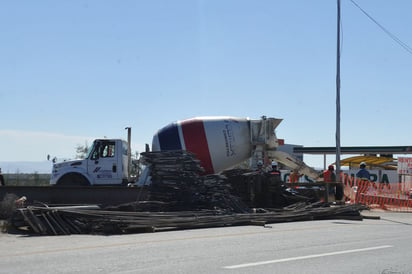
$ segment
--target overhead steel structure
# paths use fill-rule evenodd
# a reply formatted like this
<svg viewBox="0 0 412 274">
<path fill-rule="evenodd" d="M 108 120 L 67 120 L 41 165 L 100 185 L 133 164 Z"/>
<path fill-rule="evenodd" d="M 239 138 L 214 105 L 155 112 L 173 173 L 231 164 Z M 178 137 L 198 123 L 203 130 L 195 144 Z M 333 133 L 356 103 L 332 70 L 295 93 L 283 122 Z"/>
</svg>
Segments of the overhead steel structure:
<svg viewBox="0 0 412 274">
<path fill-rule="evenodd" d="M 350 154 L 354 155 L 359 154 L 367 156 L 376 156 L 392 158 L 394 154 L 412 154 L 412 145 L 410 146 L 357 146 L 341 147 L 340 152 L 342 154 Z M 326 155 L 336 154 L 336 147 L 294 147 L 293 150 L 294 153 L 310 154 L 315 154 L 324 155 L 324 169 L 326 169 Z M 343 160 L 341 158 L 340 163 L 345 164 Z"/>
</svg>

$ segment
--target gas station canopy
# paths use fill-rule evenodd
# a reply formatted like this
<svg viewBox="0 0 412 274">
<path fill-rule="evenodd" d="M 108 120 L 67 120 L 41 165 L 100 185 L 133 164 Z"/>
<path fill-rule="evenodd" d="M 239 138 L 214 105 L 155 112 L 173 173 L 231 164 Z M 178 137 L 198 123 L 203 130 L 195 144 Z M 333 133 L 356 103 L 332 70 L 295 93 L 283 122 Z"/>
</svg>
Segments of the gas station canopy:
<svg viewBox="0 0 412 274">
<path fill-rule="evenodd" d="M 386 169 L 396 169 L 397 163 L 397 159 L 392 157 L 395 154 L 412 154 L 412 146 L 355 146 L 351 147 L 341 147 L 341 154 L 362 154 L 364 155 L 350 157 L 345 159 L 341 159 L 341 166 L 349 166 L 349 168 L 358 168 L 360 163 L 365 162 L 369 167 L 378 167 Z M 294 153 L 311 154 L 323 154 L 325 158 L 327 154 L 336 154 L 336 147 L 294 147 L 293 151 Z M 326 161 L 325 164 L 326 167 Z"/>
<path fill-rule="evenodd" d="M 386 154 L 412 154 L 412 146 L 353 146 L 349 147 L 341 147 L 341 154 Z M 315 154 L 336 154 L 336 147 L 295 147 L 293 151 L 294 153 Z"/>
<path fill-rule="evenodd" d="M 359 167 L 360 162 L 365 162 L 369 168 L 373 166 L 374 167 L 380 167 L 386 169 L 396 169 L 397 162 L 395 158 L 389 157 L 366 156 L 353 156 L 355 157 L 351 157 L 344 159 L 341 160 L 341 166 L 349 166 L 349 168 L 354 167 Z"/>
</svg>

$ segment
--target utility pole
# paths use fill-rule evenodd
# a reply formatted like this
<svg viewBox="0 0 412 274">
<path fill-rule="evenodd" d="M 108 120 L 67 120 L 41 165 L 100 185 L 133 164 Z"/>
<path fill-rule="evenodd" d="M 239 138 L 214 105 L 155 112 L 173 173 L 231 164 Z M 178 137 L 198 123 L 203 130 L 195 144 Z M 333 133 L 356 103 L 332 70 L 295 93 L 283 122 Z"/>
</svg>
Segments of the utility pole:
<svg viewBox="0 0 412 274">
<path fill-rule="evenodd" d="M 338 183 L 342 182 L 340 174 L 341 172 L 340 159 L 341 154 L 340 133 L 340 31 L 341 17 L 340 19 L 341 11 L 341 1 L 337 0 L 337 59 L 336 66 L 337 64 L 336 77 L 336 178 Z"/>
<path fill-rule="evenodd" d="M 127 164 L 128 182 L 132 181 L 131 180 L 131 127 L 126 127 L 125 130 L 127 130 L 127 140 L 128 144 L 127 159 Z"/>
</svg>

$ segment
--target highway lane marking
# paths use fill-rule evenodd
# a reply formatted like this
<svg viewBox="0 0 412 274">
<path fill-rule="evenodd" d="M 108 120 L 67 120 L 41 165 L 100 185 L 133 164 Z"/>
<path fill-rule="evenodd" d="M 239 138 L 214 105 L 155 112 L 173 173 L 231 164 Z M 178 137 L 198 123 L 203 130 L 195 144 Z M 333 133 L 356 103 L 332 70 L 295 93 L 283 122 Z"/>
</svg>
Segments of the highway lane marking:
<svg viewBox="0 0 412 274">
<path fill-rule="evenodd" d="M 148 234 L 149 233 L 135 234 L 112 235 L 115 236 L 119 236 L 122 238 L 128 238 L 127 242 L 122 241 L 120 242 L 109 242 L 101 244 L 96 244 L 80 246 L 53 247 L 41 249 L 31 250 L 27 247 L 22 251 L 18 251 L 4 254 L 0 254 L 0 258 L 15 257 L 33 255 L 47 254 L 85 250 L 107 248 L 112 248 L 124 246 L 132 246 L 146 244 L 150 244 L 174 242 L 192 240 L 207 239 L 230 238 L 242 236 L 249 236 L 267 234 L 278 234 L 283 232 L 300 231 L 306 231 L 317 230 L 320 228 L 327 228 L 336 227 L 336 224 L 322 224 L 318 226 L 314 225 L 292 228 L 280 228 L 274 223 L 272 228 L 264 228 L 263 230 L 259 229 L 258 231 L 247 231 L 235 233 L 225 233 L 209 235 L 198 235 L 182 237 L 158 239 L 145 239 L 139 240 L 133 237 L 133 240 L 129 240 L 131 235 L 138 237 Z M 90 238 L 98 237 L 98 235 L 93 235 L 77 234 L 76 235 L 64 236 L 62 235 L 49 237 L 64 237 L 87 236 L 92 237 Z M 361 224 L 357 221 L 352 224 L 361 225 L 368 225 L 366 224 Z M 170 232 L 184 232 L 184 230 L 176 230 Z M 207 228 L 216 230 L 220 228 Z M 160 233 L 169 233 L 167 232 L 157 232 Z M 101 237 L 105 238 L 108 236 L 103 236 Z"/>
<path fill-rule="evenodd" d="M 389 248 L 394 247 L 391 245 L 384 245 L 380 246 L 372 247 L 357 249 L 347 250 L 332 252 L 327 253 L 315 254 L 304 256 L 293 257 L 281 259 L 265 261 L 249 263 L 247 263 L 236 265 L 226 266 L 222 268 L 229 269 L 235 269 L 248 267 L 264 265 L 269 264 L 273 264 L 286 262 L 300 260 L 316 258 L 322 257 L 339 255 L 360 252 L 364 252 L 374 250 Z"/>
</svg>

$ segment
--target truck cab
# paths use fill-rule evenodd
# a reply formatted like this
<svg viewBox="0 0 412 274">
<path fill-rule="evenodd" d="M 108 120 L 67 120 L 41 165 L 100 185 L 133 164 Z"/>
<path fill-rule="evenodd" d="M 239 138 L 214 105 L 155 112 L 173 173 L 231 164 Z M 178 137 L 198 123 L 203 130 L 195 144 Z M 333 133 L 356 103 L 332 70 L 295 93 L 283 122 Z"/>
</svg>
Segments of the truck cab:
<svg viewBox="0 0 412 274">
<path fill-rule="evenodd" d="M 96 139 L 90 149 L 86 158 L 86 159 L 67 161 L 56 163 L 53 166 L 50 184 L 55 185 L 116 185 L 127 184 L 129 172 L 128 144 L 126 141 L 118 139 Z"/>
</svg>

